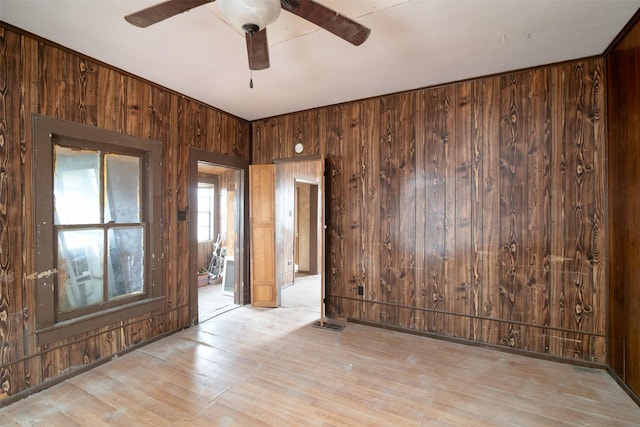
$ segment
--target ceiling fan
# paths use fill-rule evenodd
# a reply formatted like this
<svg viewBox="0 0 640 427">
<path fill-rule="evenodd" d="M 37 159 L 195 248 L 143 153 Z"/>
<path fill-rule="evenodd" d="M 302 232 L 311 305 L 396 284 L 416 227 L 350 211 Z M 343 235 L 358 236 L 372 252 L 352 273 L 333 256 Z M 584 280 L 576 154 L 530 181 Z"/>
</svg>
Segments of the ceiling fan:
<svg viewBox="0 0 640 427">
<path fill-rule="evenodd" d="M 283 9 L 319 26 L 324 29 L 357 46 L 363 43 L 368 37 L 370 33 L 369 29 L 329 8 L 312 0 L 217 0 L 222 11 L 232 24 L 245 33 L 250 70 L 261 70 L 270 67 L 266 27 L 277 19 Z M 216 0 L 168 0 L 125 16 L 125 20 L 133 25 L 143 28 L 159 22 L 176 15 Z"/>
</svg>

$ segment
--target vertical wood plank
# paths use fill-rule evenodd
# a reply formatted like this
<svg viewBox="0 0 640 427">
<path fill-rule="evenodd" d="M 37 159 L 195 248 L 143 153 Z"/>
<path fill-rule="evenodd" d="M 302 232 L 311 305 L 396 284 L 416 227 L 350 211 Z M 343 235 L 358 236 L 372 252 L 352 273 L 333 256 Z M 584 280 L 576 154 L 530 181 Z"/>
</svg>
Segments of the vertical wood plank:
<svg viewBox="0 0 640 427">
<path fill-rule="evenodd" d="M 67 97 L 65 92 L 66 88 L 66 83 L 63 77 L 67 74 L 66 69 L 67 60 L 65 52 L 61 50 L 40 43 L 40 55 L 43 69 L 41 75 L 41 92 L 43 95 L 41 99 L 42 114 L 53 117 L 63 119 L 67 118 L 65 101 Z"/>
<path fill-rule="evenodd" d="M 358 298 L 358 289 L 362 268 L 362 247 L 363 227 L 360 221 L 360 203 L 362 191 L 363 167 L 363 152 L 360 148 L 362 143 L 360 131 L 361 127 L 360 119 L 361 115 L 359 103 L 352 103 L 344 107 L 344 111 L 346 123 L 344 134 L 343 157 L 348 160 L 343 163 L 343 175 L 346 184 L 344 201 L 345 211 L 344 246 L 353 249 L 352 256 L 344 257 L 342 270 L 346 288 L 346 294 L 354 298 Z M 347 304 L 349 313 L 356 318 L 362 318 L 362 306 L 351 299 Z"/>
<path fill-rule="evenodd" d="M 12 33 L 6 33 L 0 27 L 0 399 L 23 388 L 24 368 L 22 364 L 12 366 L 8 363 L 19 358 L 24 354 L 24 346 L 21 339 L 22 313 L 22 294 L 20 286 L 23 274 L 21 258 L 23 240 L 19 234 L 22 214 L 22 189 L 20 176 L 21 170 L 20 117 L 16 115 L 12 117 L 7 114 L 12 111 L 19 111 L 21 98 L 20 89 L 20 38 Z"/>
<path fill-rule="evenodd" d="M 601 301 L 603 293 L 598 285 L 598 280 L 604 279 L 602 267 L 599 263 L 600 254 L 605 252 L 601 250 L 601 226 L 599 217 L 602 215 L 604 202 L 602 186 L 597 179 L 602 177 L 603 164 L 598 155 L 598 146 L 601 145 L 603 130 L 600 112 L 602 108 L 603 99 L 602 90 L 602 64 L 598 61 L 584 61 L 584 90 L 582 94 L 582 101 L 583 109 L 581 113 L 582 132 L 584 136 L 582 155 L 577 167 L 576 173 L 583 176 L 584 184 L 581 196 L 583 209 L 583 250 L 581 266 L 584 273 L 583 287 L 579 293 L 579 300 L 576 305 L 575 317 L 579 323 L 577 329 L 584 331 L 603 331 L 601 322 L 594 314 L 598 308 L 602 308 Z M 602 340 L 593 339 L 588 333 L 583 333 L 580 339 L 582 350 L 578 357 L 589 360 L 597 360 L 599 354 L 603 344 Z"/>
<path fill-rule="evenodd" d="M 531 81 L 527 95 L 528 124 L 527 153 L 528 182 L 527 189 L 527 204 L 529 208 L 527 230 L 528 251 L 526 262 L 527 274 L 524 321 L 533 325 L 550 326 L 549 288 L 551 261 L 551 245 L 550 241 L 551 221 L 551 180 L 550 123 L 549 74 L 547 70 L 535 70 L 530 73 Z M 523 349 L 544 353 L 549 351 L 550 333 L 545 329 L 528 328 L 523 340 Z"/>
<path fill-rule="evenodd" d="M 398 190 L 399 180 L 398 173 L 399 159 L 398 148 L 399 142 L 395 138 L 399 136 L 396 126 L 398 125 L 397 108 L 398 97 L 394 96 L 381 97 L 381 132 L 380 165 L 381 195 L 380 199 L 381 241 L 381 262 L 380 301 L 385 303 L 398 304 L 399 288 L 398 284 L 399 242 L 398 238 L 399 230 L 399 208 L 399 194 Z M 388 304 L 381 308 L 381 322 L 392 325 L 398 325 L 398 310 L 396 306 Z"/>
<path fill-rule="evenodd" d="M 50 350 L 45 345 L 42 349 L 43 353 L 41 359 L 42 381 L 50 380 L 61 375 L 69 370 L 69 350 L 68 345 L 64 345 Z"/>
<path fill-rule="evenodd" d="M 524 268 L 523 257 L 526 246 L 526 238 L 523 223 L 527 210 L 524 194 L 527 180 L 526 175 L 527 170 L 523 139 L 527 132 L 522 103 L 522 91 L 527 83 L 525 73 L 502 76 L 502 92 L 501 113 L 503 120 L 501 142 L 501 214 L 501 264 L 499 317 L 506 320 L 522 322 L 523 304 Z M 521 348 L 521 331 L 517 323 L 503 323 L 500 333 L 500 339 L 505 346 Z"/>
<path fill-rule="evenodd" d="M 472 315 L 472 274 L 473 259 L 472 244 L 473 234 L 472 220 L 474 211 L 472 189 L 472 118 L 471 81 L 455 85 L 456 102 L 455 125 L 455 137 L 451 139 L 452 163 L 451 168 L 454 178 L 451 184 L 454 199 L 453 203 L 454 209 L 447 216 L 451 218 L 450 228 L 454 238 L 454 245 L 449 254 L 449 262 L 452 268 L 451 273 L 450 311 L 454 311 L 467 315 Z M 471 338 L 471 319 L 462 317 L 454 322 L 453 335 L 467 339 Z"/>
<path fill-rule="evenodd" d="M 325 153 L 321 150 L 321 146 L 319 136 L 319 110 L 315 109 L 301 112 L 301 120 L 304 125 L 300 130 L 297 136 L 297 142 L 303 143 L 304 151 L 301 155 L 312 156 L 321 156 Z"/>
<path fill-rule="evenodd" d="M 70 117 L 71 120 L 90 125 L 95 125 L 97 121 L 96 113 L 97 109 L 97 80 L 96 67 L 95 62 L 79 57 L 74 59 L 73 70 L 73 77 L 75 93 L 72 99 L 76 99 L 74 111 L 74 117 Z"/>
<path fill-rule="evenodd" d="M 480 98 L 482 143 L 481 154 L 482 170 L 481 181 L 482 243 L 480 252 L 482 265 L 481 270 L 481 316 L 491 318 L 497 318 L 499 314 L 500 291 L 499 268 L 500 241 L 500 196 L 499 191 L 501 187 L 500 178 L 500 130 L 501 126 L 500 115 L 500 78 L 494 77 L 477 83 Z M 497 322 L 483 321 L 481 328 L 482 341 L 495 344 L 499 343 L 499 331 Z"/>
<path fill-rule="evenodd" d="M 143 102 L 143 94 L 144 88 L 141 82 L 130 76 L 125 76 L 125 95 L 123 99 L 125 104 L 124 117 L 124 132 L 133 135 L 142 135 L 143 129 L 143 111 L 144 107 L 140 104 Z"/>
<path fill-rule="evenodd" d="M 450 313 L 456 312 L 456 265 L 454 261 L 457 249 L 456 244 L 456 162 L 457 137 L 456 120 L 458 110 L 457 99 L 457 85 L 451 87 L 446 127 L 447 131 L 443 148 L 444 152 L 443 163 L 444 187 L 443 214 L 444 250 L 443 255 L 444 269 L 443 273 L 444 283 L 444 311 Z M 456 324 L 463 320 L 454 316 L 444 315 L 442 319 L 446 335 L 456 336 Z"/>
<path fill-rule="evenodd" d="M 189 145 L 194 143 L 193 137 L 195 133 L 196 120 L 195 118 L 197 109 L 192 100 L 180 99 L 178 102 L 178 137 L 180 142 L 176 148 L 176 160 L 173 166 L 176 171 L 176 207 L 177 211 L 188 211 L 189 207 L 189 189 L 187 185 L 189 172 L 188 167 L 189 149 Z M 189 273 L 189 262 L 178 262 L 176 270 L 177 277 L 175 301 L 177 307 L 188 305 Z M 177 245 L 177 250 L 176 254 L 178 259 L 189 253 L 189 224 L 185 221 L 177 221 L 176 235 Z"/>
<path fill-rule="evenodd" d="M 278 135 L 280 127 L 278 118 L 269 118 L 271 119 L 266 119 L 254 125 L 253 157 L 253 161 L 258 164 L 263 164 L 270 163 L 277 158 L 277 152 L 273 145 L 279 138 Z"/>
<path fill-rule="evenodd" d="M 567 119 L 564 107 L 566 78 L 564 69 L 557 67 L 551 70 L 552 88 L 551 116 L 553 121 L 552 130 L 551 178 L 552 182 L 551 195 L 551 251 L 552 257 L 551 261 L 550 284 L 551 293 L 550 304 L 550 322 L 552 326 L 562 329 L 566 328 L 565 313 L 565 273 L 567 256 L 565 242 L 566 209 L 565 211 L 566 189 L 565 123 Z M 558 336 L 550 340 L 549 350 L 551 354 L 564 355 L 565 332 L 561 331 Z"/>
<path fill-rule="evenodd" d="M 426 189 L 427 185 L 426 172 L 428 154 L 426 150 L 426 105 L 427 101 L 426 90 L 421 90 L 415 94 L 415 178 L 415 303 L 415 329 L 419 331 L 426 331 L 426 323 L 427 313 L 424 309 L 428 307 L 427 277 L 425 273 L 426 240 L 425 231 L 427 220 L 427 208 Z"/>
<path fill-rule="evenodd" d="M 399 156 L 397 177 L 399 181 L 397 185 L 398 191 L 398 202 L 395 215 L 398 219 L 398 234 L 396 238 L 398 245 L 398 257 L 397 272 L 398 282 L 395 286 L 399 287 L 400 293 L 398 302 L 402 307 L 399 311 L 399 317 L 398 322 L 401 327 L 415 329 L 416 311 L 410 308 L 416 306 L 416 212 L 416 177 L 415 173 L 416 163 L 416 145 L 414 112 L 415 108 L 415 93 L 411 92 L 399 97 L 397 124 L 397 130 L 399 139 L 396 150 Z"/>
<path fill-rule="evenodd" d="M 431 310 L 428 315 L 427 329 L 431 332 L 443 333 L 445 329 L 445 316 L 437 312 L 446 310 L 445 304 L 447 279 L 445 265 L 446 261 L 445 232 L 446 227 L 445 212 L 446 161 L 445 152 L 450 126 L 449 112 L 451 101 L 451 92 L 449 87 L 435 89 L 429 94 L 426 122 L 428 131 L 425 146 L 425 150 L 428 155 L 425 175 L 427 184 L 426 203 L 428 207 L 425 232 L 425 239 L 427 243 L 425 265 L 425 272 L 428 282 L 428 292 L 427 296 Z"/>
<path fill-rule="evenodd" d="M 119 114 L 118 110 L 119 104 L 118 99 L 120 92 L 119 85 L 121 81 L 119 74 L 115 70 L 102 66 L 97 69 L 98 90 L 97 97 L 100 101 L 97 107 L 97 113 L 96 126 L 101 128 L 114 130 L 118 129 L 118 120 Z"/>
<path fill-rule="evenodd" d="M 568 269 L 566 278 L 565 309 L 565 323 L 571 330 L 582 331 L 588 322 L 592 308 L 586 299 L 593 277 L 587 254 L 589 244 L 588 231 L 590 227 L 588 222 L 592 193 L 592 147 L 589 143 L 586 89 L 588 85 L 588 73 L 583 63 L 578 63 L 565 66 L 567 77 L 567 101 L 565 105 L 567 121 L 565 130 L 567 147 L 566 166 L 566 204 L 567 216 L 565 240 L 567 244 Z M 589 343 L 588 338 L 577 332 L 570 332 L 567 337 L 568 342 L 565 348 L 565 356 L 583 359 Z"/>
<path fill-rule="evenodd" d="M 206 134 L 205 147 L 204 149 L 209 151 L 216 152 L 221 152 L 223 143 L 222 138 L 221 130 L 222 124 L 222 117 L 221 113 L 215 110 L 208 109 L 206 113 L 208 115 L 206 124 L 207 124 L 206 131 L 205 129 Z"/>
<path fill-rule="evenodd" d="M 334 106 L 328 108 L 326 141 L 328 168 L 328 180 L 324 184 L 329 187 L 328 194 L 326 201 L 328 209 L 327 222 L 328 259 L 326 261 L 329 271 L 325 271 L 325 277 L 328 295 L 346 295 L 347 286 L 344 279 L 343 264 L 345 255 L 344 248 L 344 231 L 346 226 L 344 212 L 345 200 L 343 172 L 343 143 L 345 124 L 345 114 L 342 106 Z M 330 314 L 338 318 L 345 318 L 348 314 L 345 310 L 345 302 L 340 301 L 333 307 L 329 306 Z"/>
<path fill-rule="evenodd" d="M 477 82 L 471 82 L 470 96 L 471 108 L 470 118 L 471 136 L 470 192 L 471 214 L 471 265 L 469 289 L 469 306 L 470 312 L 469 339 L 476 341 L 480 339 L 481 331 L 481 321 L 477 318 L 481 315 L 480 296 L 484 277 L 481 272 L 483 263 L 482 249 L 483 239 L 482 219 L 483 213 L 482 209 L 483 159 L 482 155 L 483 141 L 483 132 L 482 121 L 484 112 L 481 100 L 483 95 L 482 86 Z"/>
<path fill-rule="evenodd" d="M 251 132 L 252 139 L 251 160 L 257 164 L 262 164 L 266 163 L 264 158 L 266 149 L 265 146 L 266 142 L 266 138 L 263 134 L 267 122 L 265 120 L 262 120 L 252 123 L 251 127 L 252 133 Z"/>
<path fill-rule="evenodd" d="M 360 110 L 362 131 L 362 139 L 360 143 L 363 165 L 361 185 L 360 212 L 360 221 L 362 225 L 363 238 L 362 239 L 360 284 L 363 288 L 363 300 L 377 301 L 379 297 L 380 271 L 380 237 L 379 233 L 380 215 L 379 202 L 380 193 L 379 146 L 380 136 L 378 122 L 380 115 L 380 103 L 376 100 L 362 101 Z M 362 309 L 364 319 L 374 322 L 380 322 L 380 304 L 365 303 Z"/>
<path fill-rule="evenodd" d="M 278 117 L 280 132 L 277 139 L 271 142 L 276 148 L 275 152 L 276 154 L 276 159 L 292 157 L 294 154 L 293 148 L 296 130 L 295 127 L 296 122 L 294 119 L 295 113 Z"/>
<path fill-rule="evenodd" d="M 589 357 L 591 361 L 607 363 L 607 343 L 605 337 L 607 333 L 607 317 L 599 314 L 607 312 L 607 300 L 609 296 L 606 287 L 601 285 L 608 282 L 607 266 L 610 260 L 610 255 L 607 250 L 607 243 L 610 236 L 607 232 L 606 222 L 607 208 L 606 181 L 608 176 L 607 159 L 606 109 L 607 89 L 606 69 L 604 60 L 600 59 L 593 64 L 592 73 L 592 84 L 590 118 L 593 125 L 594 152 L 594 170 L 593 174 L 594 192 L 592 219 L 592 235 L 591 239 L 592 247 L 589 258 L 593 269 L 592 288 L 591 292 L 593 320 L 591 327 L 593 331 L 604 335 L 592 343 Z M 640 374 L 637 382 L 640 386 Z M 635 391 L 640 393 L 640 387 Z"/>
<path fill-rule="evenodd" d="M 181 124 L 181 103 L 177 97 L 172 96 L 170 100 L 169 113 L 170 121 L 175 124 L 169 128 L 167 142 L 163 144 L 163 158 L 170 167 L 163 168 L 163 182 L 165 183 L 163 197 L 163 213 L 165 234 L 166 238 L 163 241 L 163 248 L 165 271 L 164 279 L 166 283 L 178 284 L 178 264 L 170 261 L 178 259 L 178 234 L 177 213 L 179 208 L 177 195 L 178 191 L 178 179 L 177 168 L 173 167 L 178 161 L 178 142 L 180 138 L 179 128 Z M 177 286 L 166 286 L 167 310 L 168 308 L 167 321 L 170 325 L 174 325 L 178 322 L 173 318 L 173 311 L 177 306 Z"/>
<path fill-rule="evenodd" d="M 232 123 L 235 131 L 232 140 L 227 142 L 226 145 L 232 147 L 231 156 L 237 157 L 248 160 L 250 160 L 250 124 L 244 121 L 236 120 L 231 121 L 228 117 L 225 116 L 225 120 Z"/>
<path fill-rule="evenodd" d="M 35 261 L 26 248 L 34 247 L 34 224 L 33 215 L 29 214 L 33 209 L 33 187 L 31 180 L 33 169 L 32 154 L 33 150 L 32 141 L 31 112 L 38 112 L 40 103 L 39 82 L 39 65 L 38 44 L 35 40 L 22 36 L 20 38 L 21 66 L 22 74 L 20 78 L 21 100 L 19 119 L 22 172 L 21 170 L 22 182 L 22 258 L 23 267 L 22 282 L 22 304 L 23 308 L 22 325 L 22 338 L 24 346 L 20 354 L 27 356 L 35 353 L 37 349 L 35 319 L 36 296 L 35 281 L 30 276 L 35 270 Z M 41 366 L 38 359 L 34 357 L 28 357 L 24 363 L 24 380 L 15 385 L 25 389 L 33 385 L 41 383 Z"/>
</svg>

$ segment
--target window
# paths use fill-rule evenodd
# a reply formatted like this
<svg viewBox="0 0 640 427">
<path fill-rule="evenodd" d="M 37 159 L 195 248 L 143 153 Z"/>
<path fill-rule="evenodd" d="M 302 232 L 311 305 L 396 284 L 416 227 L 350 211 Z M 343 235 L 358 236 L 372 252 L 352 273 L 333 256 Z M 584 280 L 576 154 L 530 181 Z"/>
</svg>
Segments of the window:
<svg viewBox="0 0 640 427">
<path fill-rule="evenodd" d="M 212 241 L 214 238 L 214 226 L 215 188 L 213 184 L 199 183 L 198 186 L 198 197 L 197 206 L 198 210 L 197 219 L 197 234 L 199 242 L 208 241 Z"/>
<path fill-rule="evenodd" d="M 41 116 L 34 116 L 34 184 L 36 227 L 36 267 L 38 272 L 37 303 L 37 326 L 40 345 L 111 323 L 115 320 L 148 312 L 161 306 L 162 287 L 161 226 L 161 143 Z"/>
</svg>

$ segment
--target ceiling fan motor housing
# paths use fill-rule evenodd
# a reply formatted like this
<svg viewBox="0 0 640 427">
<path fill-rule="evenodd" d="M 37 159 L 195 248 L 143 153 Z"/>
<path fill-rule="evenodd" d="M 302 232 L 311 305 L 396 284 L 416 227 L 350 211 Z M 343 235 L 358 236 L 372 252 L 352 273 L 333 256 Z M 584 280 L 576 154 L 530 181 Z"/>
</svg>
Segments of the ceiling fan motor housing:
<svg viewBox="0 0 640 427">
<path fill-rule="evenodd" d="M 281 8 L 280 0 L 217 0 L 218 5 L 227 18 L 234 27 L 245 32 L 256 32 L 261 30 L 276 20 L 280 14 Z"/>
</svg>

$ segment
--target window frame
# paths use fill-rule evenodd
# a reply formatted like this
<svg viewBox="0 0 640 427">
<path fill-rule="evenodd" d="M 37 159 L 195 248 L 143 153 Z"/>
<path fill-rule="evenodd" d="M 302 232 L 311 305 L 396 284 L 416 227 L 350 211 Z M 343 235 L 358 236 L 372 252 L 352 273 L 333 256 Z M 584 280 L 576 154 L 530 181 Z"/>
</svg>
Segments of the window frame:
<svg viewBox="0 0 640 427">
<path fill-rule="evenodd" d="M 162 142 L 137 137 L 95 127 L 39 115 L 33 115 L 33 172 L 32 179 L 34 199 L 34 223 L 36 302 L 36 332 L 39 345 L 44 345 L 111 324 L 120 320 L 141 315 L 164 307 L 162 232 Z M 73 146 L 119 153 L 135 152 L 141 155 L 143 176 L 140 190 L 147 193 L 140 208 L 148 215 L 141 219 L 148 224 L 146 232 L 148 245 L 145 251 L 145 275 L 146 295 L 142 298 L 133 298 L 117 306 L 102 308 L 96 305 L 96 310 L 70 319 L 56 322 L 56 298 L 54 283 L 57 261 L 54 256 L 56 247 L 53 218 L 53 148 L 57 138 L 75 141 Z"/>
</svg>

